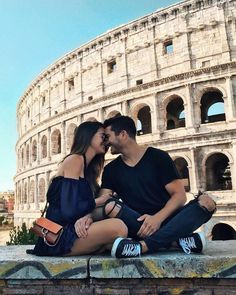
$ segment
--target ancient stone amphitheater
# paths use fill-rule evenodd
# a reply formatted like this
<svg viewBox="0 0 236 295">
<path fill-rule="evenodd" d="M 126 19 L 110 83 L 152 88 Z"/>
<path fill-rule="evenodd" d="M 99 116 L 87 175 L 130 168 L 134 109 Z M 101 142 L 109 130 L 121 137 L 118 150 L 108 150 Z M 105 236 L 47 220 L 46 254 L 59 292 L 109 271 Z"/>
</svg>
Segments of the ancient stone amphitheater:
<svg viewBox="0 0 236 295">
<path fill-rule="evenodd" d="M 25 222 L 28 226 L 38 216 L 45 203 L 45 194 L 50 179 L 54 174 L 59 161 L 69 152 L 75 127 L 82 122 L 88 120 L 102 120 L 120 114 L 129 115 L 136 121 L 138 129 L 138 143 L 154 146 L 168 151 L 174 161 L 182 177 L 189 198 L 200 189 L 206 191 L 213 195 L 217 203 L 218 211 L 204 229 L 207 234 L 213 235 L 213 239 L 235 238 L 236 217 L 236 1 L 228 0 L 189 0 L 154 12 L 141 18 L 109 31 L 60 58 L 36 77 L 19 100 L 17 108 L 17 117 L 19 138 L 16 145 L 17 159 L 17 172 L 15 176 L 16 201 L 15 210 L 15 225 Z M 108 153 L 107 160 L 112 157 Z"/>
</svg>

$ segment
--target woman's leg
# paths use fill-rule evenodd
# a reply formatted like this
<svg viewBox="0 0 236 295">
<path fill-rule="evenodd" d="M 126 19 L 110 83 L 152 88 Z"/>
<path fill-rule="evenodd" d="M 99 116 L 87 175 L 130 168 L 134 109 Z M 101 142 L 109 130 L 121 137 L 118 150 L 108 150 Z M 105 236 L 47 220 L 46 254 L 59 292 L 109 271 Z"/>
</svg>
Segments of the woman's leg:
<svg viewBox="0 0 236 295">
<path fill-rule="evenodd" d="M 75 241 L 70 253 L 66 256 L 84 255 L 93 253 L 102 249 L 105 250 L 107 245 L 112 244 L 117 237 L 119 236 L 123 237 L 127 237 L 128 230 L 125 224 L 119 219 L 115 218 L 110 218 L 112 219 L 108 219 L 92 223 L 88 230 L 88 235 L 86 239 L 80 238 Z"/>
</svg>

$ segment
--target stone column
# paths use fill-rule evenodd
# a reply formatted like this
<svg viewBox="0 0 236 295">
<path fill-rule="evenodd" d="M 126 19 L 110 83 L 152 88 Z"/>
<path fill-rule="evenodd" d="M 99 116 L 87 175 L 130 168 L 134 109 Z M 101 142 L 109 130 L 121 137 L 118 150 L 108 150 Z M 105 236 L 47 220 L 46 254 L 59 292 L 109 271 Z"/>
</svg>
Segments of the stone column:
<svg viewBox="0 0 236 295">
<path fill-rule="evenodd" d="M 124 75 L 126 79 L 126 87 L 129 88 L 130 86 L 129 76 L 128 65 L 127 54 L 128 56 L 127 41 L 127 37 L 125 37 L 121 40 L 123 40 L 124 46 Z"/>
<path fill-rule="evenodd" d="M 35 210 L 39 210 L 39 197 L 38 182 L 38 174 L 36 174 L 34 178 L 35 178 L 35 183 L 34 198 Z"/>
<path fill-rule="evenodd" d="M 81 57 L 80 60 L 80 72 L 79 70 L 80 76 L 80 90 L 79 94 L 80 92 L 81 103 L 85 102 L 84 101 L 83 85 L 83 61 Z"/>
<path fill-rule="evenodd" d="M 153 37 L 153 41 L 151 47 L 153 53 L 153 57 L 155 70 L 155 74 L 154 79 L 158 79 L 158 62 L 156 48 L 156 26 L 154 25 L 152 29 Z"/>
<path fill-rule="evenodd" d="M 49 127 L 48 130 L 48 134 L 47 139 L 48 137 L 47 144 L 47 159 L 49 163 L 51 160 L 51 127 Z"/>
<path fill-rule="evenodd" d="M 153 94 L 152 100 L 153 110 L 151 110 L 151 121 L 152 129 L 152 133 L 156 133 L 154 134 L 158 133 L 157 122 L 158 115 L 157 112 L 158 114 L 157 107 L 157 102 L 155 96 L 155 94 Z"/>
<path fill-rule="evenodd" d="M 47 77 L 48 85 L 48 114 L 50 118 L 51 116 L 51 77 L 49 77 L 48 79 Z"/>
<path fill-rule="evenodd" d="M 66 127 L 65 121 L 64 121 L 62 122 L 61 123 L 61 153 L 63 157 L 66 155 L 66 129 L 65 131 Z"/>
<path fill-rule="evenodd" d="M 123 101 L 121 106 L 122 114 L 126 116 L 130 116 L 130 108 L 129 101 L 125 100 L 127 101 Z"/>
<path fill-rule="evenodd" d="M 236 140 L 232 140 L 232 150 L 233 162 L 231 162 L 229 163 L 230 167 L 231 174 L 232 188 L 233 191 L 236 192 Z M 236 204 L 236 194 L 234 193 L 235 197 L 234 195 L 234 201 Z"/>
<path fill-rule="evenodd" d="M 29 198 L 30 194 L 30 178 L 28 175 L 27 180 L 27 195 L 26 206 L 26 210 L 29 210 L 30 208 Z"/>
<path fill-rule="evenodd" d="M 100 58 L 100 64 L 99 62 L 100 70 L 100 85 L 98 85 L 98 88 L 100 91 L 102 97 L 105 93 L 104 80 L 103 64 L 103 60 L 102 47 L 99 52 Z"/>
<path fill-rule="evenodd" d="M 193 193 L 197 193 L 200 188 L 199 178 L 198 171 L 196 164 L 197 159 L 196 158 L 196 147 L 192 147 L 190 148 L 191 160 L 191 166 L 189 166 L 189 170 L 190 184 L 190 191 Z"/>
<path fill-rule="evenodd" d="M 37 137 L 37 163 L 39 166 L 40 163 L 40 159 L 41 161 L 40 156 L 40 149 L 41 151 L 40 144 L 40 135 L 38 132 Z"/>
<path fill-rule="evenodd" d="M 81 124 L 82 122 L 82 115 L 81 114 L 77 116 L 77 126 Z"/>
<path fill-rule="evenodd" d="M 67 104 L 66 97 L 66 88 L 65 73 L 65 69 L 63 66 L 61 70 L 62 76 L 62 98 L 61 103 L 63 103 L 63 110 L 66 110 L 66 102 Z"/>
<path fill-rule="evenodd" d="M 32 137 L 30 138 L 29 147 L 29 166 L 32 167 Z"/>
<path fill-rule="evenodd" d="M 235 105 L 233 95 L 234 97 L 233 90 L 232 80 L 230 76 L 226 76 L 228 77 L 225 77 L 226 81 L 226 86 L 227 96 L 228 97 L 224 98 L 225 103 L 227 103 L 227 105 L 225 109 L 226 121 L 231 121 L 235 116 Z"/>
<path fill-rule="evenodd" d="M 195 125 L 194 118 L 194 107 L 193 103 L 194 99 L 192 95 L 192 92 L 191 85 L 187 84 L 185 88 L 186 90 L 186 103 L 184 104 L 185 118 L 185 123 L 187 128 L 189 129 L 193 129 Z"/>
<path fill-rule="evenodd" d="M 98 120 L 101 122 L 105 121 L 104 120 L 104 109 L 103 108 L 99 108 L 98 111 Z"/>
</svg>

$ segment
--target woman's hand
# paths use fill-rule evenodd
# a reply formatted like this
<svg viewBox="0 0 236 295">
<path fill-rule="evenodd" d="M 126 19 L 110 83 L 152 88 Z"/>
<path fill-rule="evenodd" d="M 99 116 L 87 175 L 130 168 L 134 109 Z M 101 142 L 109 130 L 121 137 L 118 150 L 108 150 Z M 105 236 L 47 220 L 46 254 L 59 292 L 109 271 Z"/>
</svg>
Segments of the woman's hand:
<svg viewBox="0 0 236 295">
<path fill-rule="evenodd" d="M 104 204 L 106 201 L 112 197 L 112 193 L 105 193 L 99 196 L 99 197 L 95 199 L 96 205 L 96 206 L 100 206 Z"/>
<path fill-rule="evenodd" d="M 87 232 L 90 226 L 93 222 L 93 221 L 90 214 L 88 214 L 81 218 L 76 221 L 74 226 L 75 228 L 76 233 L 79 238 L 86 238 L 88 234 Z"/>
</svg>

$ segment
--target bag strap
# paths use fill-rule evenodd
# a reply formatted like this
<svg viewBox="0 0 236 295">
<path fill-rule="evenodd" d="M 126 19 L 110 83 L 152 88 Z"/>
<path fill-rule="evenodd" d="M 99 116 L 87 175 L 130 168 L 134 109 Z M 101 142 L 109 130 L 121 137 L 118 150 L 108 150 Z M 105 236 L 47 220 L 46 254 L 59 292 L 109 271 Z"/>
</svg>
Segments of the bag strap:
<svg viewBox="0 0 236 295">
<path fill-rule="evenodd" d="M 47 209 L 48 205 L 48 201 L 46 201 L 46 203 L 41 215 L 41 217 L 43 217 Z"/>
<path fill-rule="evenodd" d="M 86 158 L 85 154 L 83 154 L 84 164 L 84 178 L 86 178 L 86 166 L 87 166 L 86 162 Z"/>
</svg>

